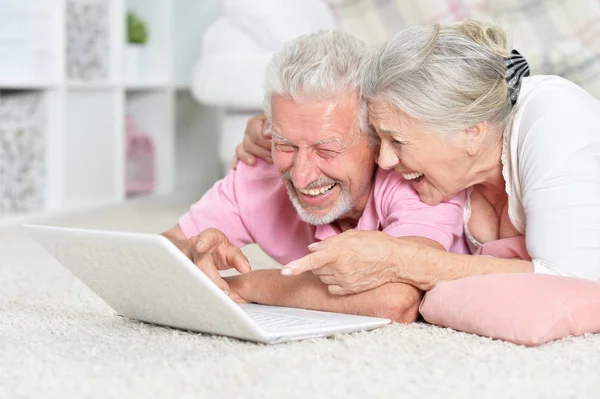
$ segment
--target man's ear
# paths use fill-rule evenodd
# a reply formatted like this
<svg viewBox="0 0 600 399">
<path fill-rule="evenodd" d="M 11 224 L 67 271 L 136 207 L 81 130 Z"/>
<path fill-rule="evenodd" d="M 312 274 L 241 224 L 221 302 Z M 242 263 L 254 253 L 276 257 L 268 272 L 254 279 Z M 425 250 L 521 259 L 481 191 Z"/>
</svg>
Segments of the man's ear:
<svg viewBox="0 0 600 399">
<path fill-rule="evenodd" d="M 470 126 L 463 130 L 463 136 L 466 144 L 467 150 L 468 155 L 475 155 L 480 149 L 485 142 L 485 140 L 488 130 L 488 126 L 487 121 L 484 121 L 471 126 Z"/>
</svg>

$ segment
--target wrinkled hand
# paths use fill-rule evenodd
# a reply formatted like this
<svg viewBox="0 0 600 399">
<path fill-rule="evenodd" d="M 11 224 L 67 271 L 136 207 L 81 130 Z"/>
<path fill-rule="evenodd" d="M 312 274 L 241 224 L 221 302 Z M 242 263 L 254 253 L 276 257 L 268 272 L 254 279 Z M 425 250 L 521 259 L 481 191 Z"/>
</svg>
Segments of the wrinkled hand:
<svg viewBox="0 0 600 399">
<path fill-rule="evenodd" d="M 382 232 L 376 231 L 367 231 L 349 230 L 341 234 L 310 245 L 309 249 L 312 253 L 302 258 L 285 265 L 281 273 L 285 275 L 296 275 L 307 271 L 311 271 L 318 276 L 323 283 L 328 285 L 328 289 L 331 294 L 342 295 L 366 291 L 395 280 L 395 265 L 394 252 L 399 244 L 393 238 Z"/>
<path fill-rule="evenodd" d="M 271 130 L 264 114 L 253 117 L 247 123 L 243 141 L 236 148 L 236 153 L 231 168 L 236 169 L 237 165 L 240 160 L 249 165 L 254 165 L 256 161 L 256 156 L 268 162 L 272 162 L 271 153 Z"/>
<path fill-rule="evenodd" d="M 231 290 L 227 282 L 220 276 L 219 271 L 234 268 L 241 273 L 246 273 L 250 272 L 251 268 L 249 261 L 239 248 L 232 244 L 222 232 L 216 229 L 211 228 L 203 231 L 198 235 L 190 239 L 188 245 L 188 256 L 213 282 L 233 299 L 237 302 L 241 300 L 238 294 Z"/>
<path fill-rule="evenodd" d="M 229 286 L 230 293 L 230 297 L 237 303 L 249 303 L 248 297 L 249 283 L 248 274 L 242 274 L 240 275 L 223 277 Z M 234 295 L 231 294 L 234 293 Z"/>
</svg>

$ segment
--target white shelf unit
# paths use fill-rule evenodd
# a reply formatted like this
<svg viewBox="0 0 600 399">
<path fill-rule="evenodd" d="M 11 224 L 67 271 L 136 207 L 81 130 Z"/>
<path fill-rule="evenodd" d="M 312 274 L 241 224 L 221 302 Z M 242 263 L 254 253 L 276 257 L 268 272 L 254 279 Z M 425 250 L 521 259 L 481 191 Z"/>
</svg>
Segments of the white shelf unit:
<svg viewBox="0 0 600 399">
<path fill-rule="evenodd" d="M 192 68 L 198 57 L 202 33 L 210 19 L 218 12 L 219 1 L 169 0 L 0 0 L 0 58 L 4 66 L 0 65 L 0 98 L 22 91 L 39 93 L 43 99 L 44 109 L 43 135 L 45 144 L 43 201 L 40 208 L 12 211 L 0 210 L 0 219 L 30 213 L 65 211 L 118 202 L 126 200 L 125 119 L 127 115 L 133 116 L 139 129 L 150 136 L 154 144 L 155 194 L 169 194 L 183 190 L 200 194 L 220 175 L 215 154 L 216 138 L 210 136 L 217 123 L 213 111 L 199 105 L 189 95 L 189 80 Z M 128 11 L 135 12 L 148 26 L 149 38 L 141 58 L 139 78 L 132 80 L 123 74 L 126 45 L 126 16 Z M 77 51 L 84 52 L 84 56 L 74 57 Z M 0 118 L 0 144 L 2 137 L 2 122 Z"/>
</svg>

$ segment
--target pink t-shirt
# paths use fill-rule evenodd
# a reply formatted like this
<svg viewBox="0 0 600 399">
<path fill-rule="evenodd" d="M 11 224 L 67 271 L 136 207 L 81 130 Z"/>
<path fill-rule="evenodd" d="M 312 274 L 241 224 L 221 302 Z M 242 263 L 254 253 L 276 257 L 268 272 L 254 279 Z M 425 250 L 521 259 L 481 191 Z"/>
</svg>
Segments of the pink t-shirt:
<svg viewBox="0 0 600 399">
<path fill-rule="evenodd" d="M 193 204 L 188 212 L 180 218 L 179 225 L 187 239 L 208 228 L 215 228 L 223 232 L 234 245 L 241 247 L 250 243 L 256 243 L 270 256 L 282 265 L 309 254 L 307 245 L 337 234 L 336 230 L 330 225 L 315 226 L 302 221 L 290 201 L 285 187 L 274 165 L 259 160 L 253 168 L 240 162 L 236 171 L 232 171 L 223 179 L 217 182 L 197 203 Z M 409 236 L 418 236 L 431 239 L 439 243 L 447 250 L 458 253 L 468 253 L 463 234 L 463 207 L 466 199 L 464 191 L 450 201 L 432 207 L 421 202 L 415 190 L 396 172 L 378 169 L 370 196 L 356 229 L 361 230 L 380 230 L 394 237 Z"/>
</svg>

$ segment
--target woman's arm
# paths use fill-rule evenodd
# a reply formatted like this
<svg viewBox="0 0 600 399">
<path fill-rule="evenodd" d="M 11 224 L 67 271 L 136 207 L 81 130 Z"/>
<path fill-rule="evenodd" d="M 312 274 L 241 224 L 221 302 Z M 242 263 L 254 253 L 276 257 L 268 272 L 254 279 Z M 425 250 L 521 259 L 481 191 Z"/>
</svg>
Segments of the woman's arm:
<svg viewBox="0 0 600 399">
<path fill-rule="evenodd" d="M 430 289 L 438 282 L 452 280 L 479 275 L 506 273 L 515 273 L 534 272 L 533 262 L 517 259 L 508 259 L 451 253 L 434 249 L 414 243 L 404 243 L 404 245 L 395 245 L 391 256 L 402 261 L 393 266 L 394 275 L 393 280 L 414 285 L 419 288 L 426 291 Z"/>
<path fill-rule="evenodd" d="M 312 253 L 285 266 L 281 273 L 287 275 L 296 275 L 309 271 L 317 274 L 328 287 L 330 293 L 340 295 L 365 291 L 389 282 L 399 282 L 411 285 L 423 290 L 429 290 L 435 283 L 476 275 L 498 273 L 533 272 L 533 262 L 510 259 L 501 259 L 484 256 L 464 255 L 447 252 L 433 241 L 419 237 L 391 237 L 382 232 L 351 230 L 311 246 Z"/>
</svg>

